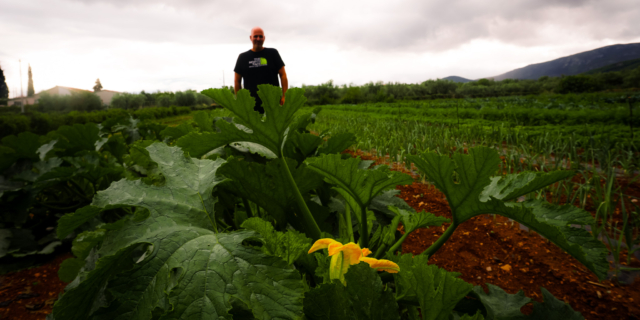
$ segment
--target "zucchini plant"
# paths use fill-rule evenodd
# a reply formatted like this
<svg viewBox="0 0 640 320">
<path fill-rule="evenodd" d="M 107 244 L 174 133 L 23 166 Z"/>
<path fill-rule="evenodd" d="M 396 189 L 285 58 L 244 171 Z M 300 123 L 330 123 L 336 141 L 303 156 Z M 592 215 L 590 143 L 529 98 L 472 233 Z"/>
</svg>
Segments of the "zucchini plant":
<svg viewBox="0 0 640 320">
<path fill-rule="evenodd" d="M 417 212 L 396 196 L 395 186 L 413 182 L 410 176 L 340 154 L 354 142 L 354 135 L 321 133 L 318 137 L 305 130 L 320 110 L 298 114 L 305 101 L 302 89 L 288 89 L 285 105 L 279 106 L 281 89 L 263 84 L 259 87 L 265 115 L 253 112 L 254 101 L 244 89 L 235 97 L 227 90 L 208 89 L 203 92 L 235 115 L 234 120 L 214 119 L 203 113 L 197 116 L 198 129 L 166 142 L 149 143 L 136 157 L 149 157 L 143 162 L 154 168 L 148 174 L 162 179 L 124 179 L 97 193 L 91 204 L 61 218 L 57 232 L 68 233 L 82 226 L 83 230 L 74 241 L 74 258 L 63 262 L 59 275 L 72 281 L 55 305 L 52 317 L 58 320 L 73 319 L 420 319 L 582 319 L 581 315 L 543 289 L 544 303 L 535 302 L 532 315 L 521 315 L 520 308 L 531 301 L 521 292 L 513 296 L 490 284 L 488 293 L 459 279 L 459 275 L 428 264 L 428 256 L 437 250 L 461 222 L 480 214 L 502 214 L 533 228 L 582 262 L 600 278 L 606 276 L 605 248 L 585 231 L 569 225 L 592 223 L 590 215 L 582 210 L 535 201 L 516 203 L 511 200 L 569 176 L 571 172 L 529 173 L 490 178 L 497 170 L 498 155 L 490 149 L 472 149 L 468 155 L 455 155 L 453 159 L 428 153 L 412 159 L 448 197 L 454 216 L 452 224 L 439 242 L 417 257 L 398 252 L 406 236 L 396 234 L 400 222 L 408 234 L 417 228 L 440 226 L 448 220 L 426 212 Z M 136 207 L 130 214 L 115 222 L 100 221 L 100 211 Z M 479 303 L 468 305 L 466 296 L 474 296 Z"/>
</svg>

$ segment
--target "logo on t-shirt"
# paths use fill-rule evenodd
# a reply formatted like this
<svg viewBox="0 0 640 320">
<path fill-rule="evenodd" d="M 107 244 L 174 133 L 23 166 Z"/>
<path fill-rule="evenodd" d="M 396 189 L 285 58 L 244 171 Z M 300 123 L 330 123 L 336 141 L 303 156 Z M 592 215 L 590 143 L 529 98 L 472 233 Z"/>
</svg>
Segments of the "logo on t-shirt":
<svg viewBox="0 0 640 320">
<path fill-rule="evenodd" d="M 267 66 L 267 59 L 265 58 L 254 58 L 254 60 L 250 61 L 249 62 L 249 68 L 258 67 Z"/>
</svg>

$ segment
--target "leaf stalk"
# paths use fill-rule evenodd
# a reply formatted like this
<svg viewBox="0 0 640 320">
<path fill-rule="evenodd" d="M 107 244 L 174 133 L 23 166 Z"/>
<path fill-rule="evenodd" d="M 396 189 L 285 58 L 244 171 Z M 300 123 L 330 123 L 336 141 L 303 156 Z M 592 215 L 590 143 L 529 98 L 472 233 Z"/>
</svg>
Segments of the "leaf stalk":
<svg viewBox="0 0 640 320">
<path fill-rule="evenodd" d="M 458 226 L 454 221 L 447 229 L 439 239 L 435 242 L 421 254 L 423 254 L 429 256 L 433 255 L 434 253 L 438 251 L 443 244 L 448 240 L 453 233 L 457 227 Z"/>
<path fill-rule="evenodd" d="M 286 175 L 294 192 L 295 198 L 302 215 L 303 224 L 304 224 L 309 236 L 315 241 L 321 238 L 321 231 L 309 209 L 304 200 L 301 194 L 293 177 L 287 164 L 282 149 L 281 152 L 281 160 L 283 163 L 285 170 L 287 174 Z"/>
</svg>

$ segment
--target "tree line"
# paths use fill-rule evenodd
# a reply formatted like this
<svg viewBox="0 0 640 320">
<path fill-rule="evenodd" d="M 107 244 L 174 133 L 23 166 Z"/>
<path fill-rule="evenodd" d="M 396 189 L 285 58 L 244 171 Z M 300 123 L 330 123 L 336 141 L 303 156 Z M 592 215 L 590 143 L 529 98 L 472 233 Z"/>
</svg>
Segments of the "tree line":
<svg viewBox="0 0 640 320">
<path fill-rule="evenodd" d="M 527 95 L 547 93 L 583 93 L 610 90 L 618 90 L 640 88 L 640 67 L 630 70 L 595 74 L 591 75 L 578 75 L 558 77 L 543 76 L 536 80 L 527 80 L 507 79 L 500 81 L 485 79 L 464 83 L 459 83 L 444 79 L 430 80 L 415 84 L 370 82 L 360 86 L 350 85 L 335 85 L 332 80 L 319 85 L 303 85 L 308 105 L 341 104 L 355 104 L 369 102 L 389 102 L 397 100 L 421 100 L 458 97 L 492 97 L 518 95 Z"/>
<path fill-rule="evenodd" d="M 214 102 L 210 98 L 193 90 L 185 90 L 187 91 L 167 92 L 160 92 L 148 93 L 144 91 L 137 93 L 119 93 L 113 96 L 110 105 L 103 105 L 101 98 L 92 92 L 87 91 L 79 92 L 74 92 L 69 95 L 51 95 L 45 92 L 40 95 L 36 105 L 28 106 L 28 111 L 48 112 L 93 111 L 117 108 L 120 109 L 133 110 L 148 107 L 169 107 L 173 106 L 180 107 L 209 106 Z M 19 107 L 8 107 L 1 111 L 19 111 Z"/>
</svg>

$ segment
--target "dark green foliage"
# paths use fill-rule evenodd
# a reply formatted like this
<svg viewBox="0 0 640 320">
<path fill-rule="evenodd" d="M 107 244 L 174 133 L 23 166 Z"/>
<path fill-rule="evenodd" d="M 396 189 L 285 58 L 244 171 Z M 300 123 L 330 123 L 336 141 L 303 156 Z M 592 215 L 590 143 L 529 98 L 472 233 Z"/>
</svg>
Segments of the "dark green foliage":
<svg viewBox="0 0 640 320">
<path fill-rule="evenodd" d="M 562 94 L 571 93 L 577 93 L 592 92 L 597 91 L 600 87 L 598 83 L 591 77 L 583 75 L 577 75 L 575 76 L 568 76 L 561 78 L 557 90 L 558 93 L 564 93 Z"/>
<path fill-rule="evenodd" d="M 636 68 L 640 67 L 640 58 L 638 59 L 633 59 L 620 62 L 605 66 L 600 68 L 594 69 L 584 73 L 588 75 L 602 73 L 610 73 L 615 72 L 632 70 Z"/>
<path fill-rule="evenodd" d="M 376 272 L 363 262 L 350 267 L 345 277 L 347 283 L 346 287 L 338 281 L 318 286 L 305 294 L 304 307 L 305 316 L 311 320 L 355 319 L 364 320 L 374 319 L 385 320 L 400 319 L 398 307 L 392 292 L 384 286 Z"/>
<path fill-rule="evenodd" d="M 6 79 L 4 73 L 4 72 L 0 66 L 0 105 L 7 105 L 7 101 L 9 93 L 9 91 L 8 87 L 6 83 Z"/>
<path fill-rule="evenodd" d="M 45 92 L 45 93 L 40 94 L 38 102 L 39 106 L 39 109 L 45 112 L 59 112 L 82 111 L 91 111 L 100 110 L 102 107 L 102 101 L 98 96 L 91 92 L 81 91 L 83 92 L 74 92 L 70 95 L 62 96 L 51 95 Z"/>
<path fill-rule="evenodd" d="M 640 88 L 640 67 L 638 67 L 633 70 L 628 73 L 628 74 L 624 79 L 624 86 L 630 88 Z"/>
<path fill-rule="evenodd" d="M 9 213 L 0 230 L 0 255 L 49 254 L 62 242 L 73 239 L 71 250 L 76 257 L 63 262 L 58 275 L 67 282 L 73 280 L 53 308 L 56 319 L 253 319 L 418 319 L 419 312 L 425 320 L 478 319 L 500 307 L 498 299 L 485 299 L 473 306 L 459 307 L 459 302 L 473 287 L 453 274 L 428 263 L 428 256 L 392 256 L 404 238 L 395 243 L 398 223 L 403 223 L 407 235 L 417 228 L 442 225 L 447 219 L 412 210 L 402 199 L 394 197 L 396 185 L 412 183 L 412 177 L 338 153 L 355 142 L 353 133 L 310 134 L 306 127 L 314 121 L 319 108 L 308 114 L 297 115 L 305 101 L 300 89 L 288 90 L 285 106 L 278 105 L 280 88 L 264 85 L 259 92 L 265 105 L 266 119 L 254 111 L 248 92 L 242 91 L 235 97 L 227 90 L 209 91 L 236 119 L 214 118 L 212 112 L 200 111 L 194 115 L 194 121 L 172 128 L 140 119 L 175 112 L 176 108 L 147 108 L 134 112 L 118 109 L 118 116 L 96 124 L 87 122 L 95 113 L 70 113 L 78 122 L 42 136 L 29 133 L 3 138 L 0 152 L 10 168 L 0 179 L 0 206 Z M 453 209 L 454 224 L 478 213 L 471 209 L 488 205 L 518 221 L 531 210 L 537 219 L 559 224 L 584 222 L 577 209 L 560 211 L 525 201 L 522 207 L 499 207 L 496 202 L 510 199 L 565 178 L 568 174 L 532 174 L 489 179 L 497 158 L 484 149 L 470 149 L 468 156 L 454 158 L 458 167 L 447 157 L 429 157 L 423 161 L 440 163 L 441 179 L 434 179 L 436 186 L 450 186 L 454 168 L 460 178 L 455 188 L 443 190 Z M 355 214 L 345 236 L 374 251 L 374 256 L 396 260 L 401 267 L 400 273 L 382 278 L 367 263 L 353 264 L 345 275 L 346 285 L 326 278 L 330 259 L 324 251 L 308 255 L 311 240 L 302 233 L 312 234 L 315 239 L 345 234 L 345 207 Z M 534 306 L 533 319 L 573 316 L 575 312 L 543 291 L 546 303 Z M 368 92 L 383 100 L 394 95 L 377 84 L 371 84 Z M 369 234 L 374 232 L 378 236 L 377 245 L 368 246 Z M 47 227 L 60 216 L 56 232 Z M 50 233 L 44 234 L 35 225 L 40 225 Z M 179 149 L 180 141 L 191 149 Z M 538 232 L 548 235 L 542 226 Z"/>
<path fill-rule="evenodd" d="M 174 101 L 177 106 L 192 106 L 196 104 L 196 101 L 195 92 L 191 91 L 186 91 L 184 92 L 176 92 L 176 93 L 174 97 Z"/>
<path fill-rule="evenodd" d="M 24 115 L 9 113 L 0 114 L 0 138 L 10 135 L 15 135 L 27 131 L 43 135 L 64 125 L 72 125 L 78 123 L 82 124 L 90 122 L 98 123 L 115 118 L 127 119 L 131 116 L 141 120 L 151 120 L 183 114 L 188 114 L 192 110 L 187 107 L 159 108 L 144 108 L 139 110 L 131 111 L 113 108 L 112 109 L 89 112 L 83 112 L 73 111 L 65 114 L 57 113 L 50 113 L 30 112 Z"/>
<path fill-rule="evenodd" d="M 137 109 L 143 106 L 146 100 L 146 96 L 143 94 L 119 93 L 114 96 L 111 101 L 111 108 L 132 109 Z"/>
</svg>

